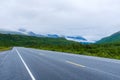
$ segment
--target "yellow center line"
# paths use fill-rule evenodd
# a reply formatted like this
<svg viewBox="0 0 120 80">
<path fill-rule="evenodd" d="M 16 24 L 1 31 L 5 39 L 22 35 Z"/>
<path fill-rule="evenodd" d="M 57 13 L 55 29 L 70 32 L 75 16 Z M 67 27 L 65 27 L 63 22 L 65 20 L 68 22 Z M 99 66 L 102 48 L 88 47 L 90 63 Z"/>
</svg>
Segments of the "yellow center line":
<svg viewBox="0 0 120 80">
<path fill-rule="evenodd" d="M 86 67 L 86 66 L 76 63 L 70 61 L 66 61 L 67 63 L 77 66 L 82 67 Z"/>
</svg>

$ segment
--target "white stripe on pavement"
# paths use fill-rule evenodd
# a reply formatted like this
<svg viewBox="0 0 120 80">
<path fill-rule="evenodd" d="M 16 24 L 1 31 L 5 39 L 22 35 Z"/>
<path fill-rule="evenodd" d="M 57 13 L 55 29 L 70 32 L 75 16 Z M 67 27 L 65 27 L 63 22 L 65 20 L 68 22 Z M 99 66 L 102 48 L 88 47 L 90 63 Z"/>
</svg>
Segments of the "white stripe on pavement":
<svg viewBox="0 0 120 80">
<path fill-rule="evenodd" d="M 82 67 L 86 67 L 86 66 L 79 64 L 69 61 L 65 61 L 68 63 L 76 66 Z"/>
<path fill-rule="evenodd" d="M 36 80 L 32 73 L 25 62 L 20 54 L 16 48 L 16 51 L 18 55 L 23 63 L 29 74 L 32 80 Z"/>
</svg>

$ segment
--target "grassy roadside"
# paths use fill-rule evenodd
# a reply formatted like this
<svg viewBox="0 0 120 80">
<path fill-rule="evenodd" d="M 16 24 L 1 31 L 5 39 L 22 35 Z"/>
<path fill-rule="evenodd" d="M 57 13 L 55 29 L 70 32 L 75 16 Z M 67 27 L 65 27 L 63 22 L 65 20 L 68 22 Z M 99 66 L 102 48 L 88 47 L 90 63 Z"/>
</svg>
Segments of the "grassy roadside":
<svg viewBox="0 0 120 80">
<path fill-rule="evenodd" d="M 92 44 L 90 45 L 77 45 L 79 46 L 75 45 L 73 45 L 69 46 L 71 45 L 67 46 L 68 45 L 64 46 L 66 45 L 61 46 L 57 45 L 59 46 L 49 46 L 35 47 L 31 47 L 29 48 L 34 48 L 38 49 L 47 50 L 53 51 L 64 52 L 75 54 L 85 55 L 89 56 L 93 56 L 107 58 L 116 59 L 120 60 L 120 46 L 110 45 L 111 44 L 107 45 L 100 45 Z"/>
<path fill-rule="evenodd" d="M 0 52 L 12 49 L 12 47 L 0 47 Z"/>
</svg>

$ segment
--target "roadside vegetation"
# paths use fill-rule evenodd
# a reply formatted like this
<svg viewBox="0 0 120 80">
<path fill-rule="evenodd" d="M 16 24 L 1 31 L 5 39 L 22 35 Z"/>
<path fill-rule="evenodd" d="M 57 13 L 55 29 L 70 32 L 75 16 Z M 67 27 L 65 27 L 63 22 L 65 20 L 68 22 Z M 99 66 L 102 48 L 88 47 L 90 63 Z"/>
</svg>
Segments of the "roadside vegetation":
<svg viewBox="0 0 120 80">
<path fill-rule="evenodd" d="M 63 52 L 67 52 L 77 54 L 79 54 L 93 56 L 104 57 L 109 58 L 120 59 L 120 43 L 118 42 L 114 44 L 115 43 L 103 44 L 81 44 L 76 42 L 65 40 L 67 39 L 61 38 L 52 38 L 40 37 L 42 38 L 38 37 L 34 37 L 21 35 L 16 35 L 4 34 L 0 34 L 0 50 L 5 50 L 10 49 L 10 48 L 15 46 L 26 47 L 41 49 L 47 50 L 58 51 Z"/>
<path fill-rule="evenodd" d="M 0 47 L 0 52 L 3 51 L 9 50 L 13 48 L 9 47 Z"/>
</svg>

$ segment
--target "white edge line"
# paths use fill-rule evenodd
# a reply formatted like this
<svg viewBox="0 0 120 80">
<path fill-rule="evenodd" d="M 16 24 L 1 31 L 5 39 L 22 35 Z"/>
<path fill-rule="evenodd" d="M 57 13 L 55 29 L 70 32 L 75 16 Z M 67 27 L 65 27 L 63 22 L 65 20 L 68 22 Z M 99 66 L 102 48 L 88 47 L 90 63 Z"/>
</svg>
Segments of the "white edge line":
<svg viewBox="0 0 120 80">
<path fill-rule="evenodd" d="M 18 55 L 23 63 L 29 74 L 32 80 L 36 80 L 32 73 L 25 62 L 20 54 L 16 48 L 16 51 Z"/>
</svg>

